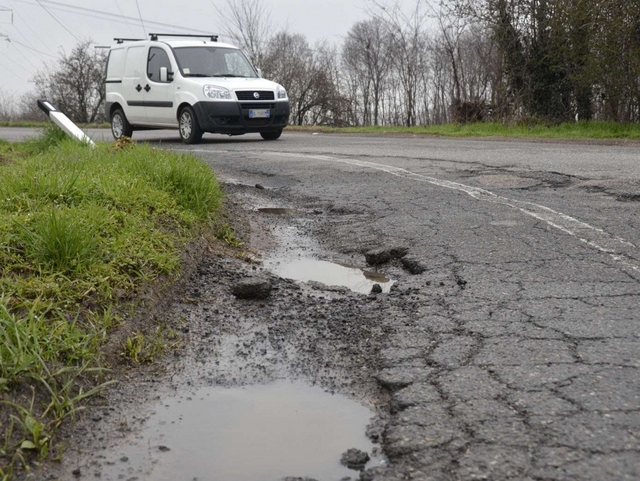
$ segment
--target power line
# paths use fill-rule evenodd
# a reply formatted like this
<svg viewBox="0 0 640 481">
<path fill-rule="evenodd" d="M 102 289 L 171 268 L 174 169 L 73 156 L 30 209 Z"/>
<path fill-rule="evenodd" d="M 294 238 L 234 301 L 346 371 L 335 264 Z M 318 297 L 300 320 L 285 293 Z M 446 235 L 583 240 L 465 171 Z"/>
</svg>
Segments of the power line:
<svg viewBox="0 0 640 481">
<path fill-rule="evenodd" d="M 29 30 L 38 41 L 47 49 L 51 49 L 50 45 L 43 41 L 41 36 L 34 29 L 29 22 L 24 20 L 24 19 L 20 13 L 13 5 L 9 0 L 9 4 L 13 9 L 16 16 Z M 17 25 L 13 24 L 14 28 L 19 31 Z"/>
<path fill-rule="evenodd" d="M 85 16 L 93 18 L 98 18 L 102 20 L 111 19 L 120 23 L 126 23 L 125 20 L 139 26 L 141 19 L 136 17 L 124 16 L 108 12 L 68 4 L 50 0 L 36 0 L 38 4 L 43 3 L 49 5 L 49 8 L 66 12 Z M 173 24 L 154 21 L 143 19 L 145 25 L 164 27 L 170 28 L 176 30 L 188 31 L 196 33 L 209 34 L 216 34 L 211 32 Z M 14 2 L 30 5 L 37 5 L 27 0 L 11 0 Z"/>
<path fill-rule="evenodd" d="M 118 0 L 115 0 L 116 5 L 120 14 L 120 17 L 124 20 L 125 17 Z M 132 33 L 132 31 L 129 24 L 126 22 L 122 22 L 126 24 L 129 32 Z"/>
<path fill-rule="evenodd" d="M 80 39 L 59 20 L 41 3 L 41 0 L 36 0 L 36 1 L 53 19 L 60 25 L 71 35 L 76 39 L 76 41 L 80 42 Z"/>
<path fill-rule="evenodd" d="M 36 70 L 38 70 L 38 67 L 31 62 L 22 51 L 16 48 L 16 50 L 23 59 L 28 63 Z M 10 43 L 12 42 L 10 38 L 8 38 L 8 40 Z"/>
<path fill-rule="evenodd" d="M 12 38 L 9 38 L 10 42 L 15 43 L 23 47 L 33 51 L 42 55 L 57 59 L 60 57 L 58 56 L 52 55 L 41 51 L 34 48 L 30 46 L 24 44 Z"/>
<path fill-rule="evenodd" d="M 4 69 L 13 75 L 18 79 L 23 81 L 27 83 L 30 81 L 26 79 L 12 70 L 4 64 L 0 62 L 0 66 L 4 67 L 2 68 Z"/>
<path fill-rule="evenodd" d="M 140 9 L 138 0 L 136 0 L 136 4 L 138 12 L 140 19 L 141 24 L 143 29 L 144 35 L 146 38 L 146 29 L 142 17 Z"/>
<path fill-rule="evenodd" d="M 10 25 L 15 31 L 16 35 L 19 35 L 26 43 L 26 45 L 16 40 L 10 35 L 7 38 L 8 41 L 24 47 L 30 50 L 35 50 L 31 44 L 29 40 L 18 28 L 15 24 Z M 36 55 L 41 62 L 45 62 L 44 57 L 37 51 Z"/>
</svg>

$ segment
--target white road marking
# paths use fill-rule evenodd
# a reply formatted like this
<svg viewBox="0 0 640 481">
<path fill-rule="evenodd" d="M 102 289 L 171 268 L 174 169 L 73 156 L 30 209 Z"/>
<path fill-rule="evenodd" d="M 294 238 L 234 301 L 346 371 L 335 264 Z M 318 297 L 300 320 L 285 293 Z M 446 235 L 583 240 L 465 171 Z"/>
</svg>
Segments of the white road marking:
<svg viewBox="0 0 640 481">
<path fill-rule="evenodd" d="M 258 154 L 289 158 L 315 160 L 352 165 L 380 171 L 396 176 L 420 182 L 425 182 L 442 187 L 463 192 L 478 200 L 504 205 L 515 209 L 569 235 L 578 239 L 583 243 L 594 249 L 611 256 L 615 261 L 636 272 L 640 272 L 640 263 L 626 254 L 622 250 L 639 249 L 636 245 L 624 239 L 613 235 L 601 229 L 545 206 L 539 204 L 512 199 L 498 195 L 488 190 L 451 181 L 443 180 L 409 171 L 402 168 L 355 159 L 334 157 L 323 155 L 315 155 L 268 151 L 262 151 Z M 213 153 L 208 150 L 190 150 L 194 152 Z M 239 153 L 234 150 L 227 153 Z"/>
<path fill-rule="evenodd" d="M 582 242 L 594 249 L 608 254 L 616 261 L 640 273 L 640 265 L 620 251 L 620 247 L 637 249 L 637 246 L 621 238 L 612 235 L 601 229 L 574 218 L 568 215 L 539 204 L 511 199 L 496 194 L 485 189 L 414 173 L 402 168 L 360 160 L 339 158 L 320 155 L 307 155 L 272 152 L 263 152 L 267 154 L 285 157 L 304 158 L 341 163 L 382 171 L 400 177 L 420 182 L 427 182 L 442 187 L 464 192 L 478 200 L 500 204 L 514 208 L 551 226 L 569 235 L 577 238 Z"/>
</svg>

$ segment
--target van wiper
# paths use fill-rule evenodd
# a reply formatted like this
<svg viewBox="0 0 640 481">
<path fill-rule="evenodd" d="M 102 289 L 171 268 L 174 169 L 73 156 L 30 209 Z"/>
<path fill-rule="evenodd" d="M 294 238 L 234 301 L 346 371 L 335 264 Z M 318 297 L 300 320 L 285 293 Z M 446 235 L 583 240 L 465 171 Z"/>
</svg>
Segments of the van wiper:
<svg viewBox="0 0 640 481">
<path fill-rule="evenodd" d="M 204 78 L 208 78 L 212 77 L 212 75 L 196 73 L 197 74 L 185 74 L 185 77 L 193 77 Z"/>
<path fill-rule="evenodd" d="M 241 78 L 245 78 L 245 76 L 232 74 L 215 74 L 211 77 L 224 77 Z"/>
</svg>

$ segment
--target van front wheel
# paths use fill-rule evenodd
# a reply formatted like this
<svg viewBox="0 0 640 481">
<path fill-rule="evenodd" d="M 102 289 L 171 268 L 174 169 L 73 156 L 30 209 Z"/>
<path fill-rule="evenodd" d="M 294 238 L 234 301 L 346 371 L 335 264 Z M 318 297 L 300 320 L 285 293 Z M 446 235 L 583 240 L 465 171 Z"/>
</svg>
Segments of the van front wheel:
<svg viewBox="0 0 640 481">
<path fill-rule="evenodd" d="M 179 119 L 179 131 L 182 142 L 186 144 L 195 144 L 200 142 L 204 133 L 199 124 L 195 112 L 191 107 L 187 106 L 180 112 Z"/>
<path fill-rule="evenodd" d="M 126 118 L 124 112 L 120 109 L 116 109 L 113 113 L 111 117 L 111 127 L 112 133 L 115 139 L 118 140 L 122 139 L 124 137 L 131 137 L 133 133 L 133 128 Z"/>
<path fill-rule="evenodd" d="M 264 140 L 271 141 L 273 141 L 279 139 L 282 133 L 282 129 L 274 132 L 261 132 L 260 134 Z"/>
</svg>

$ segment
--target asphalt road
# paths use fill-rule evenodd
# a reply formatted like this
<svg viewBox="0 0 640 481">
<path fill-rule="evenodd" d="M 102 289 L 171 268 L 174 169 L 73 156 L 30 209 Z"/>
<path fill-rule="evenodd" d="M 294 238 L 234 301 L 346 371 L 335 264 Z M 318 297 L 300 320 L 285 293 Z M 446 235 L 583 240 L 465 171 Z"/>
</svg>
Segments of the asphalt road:
<svg viewBox="0 0 640 481">
<path fill-rule="evenodd" d="M 156 132 L 138 136 L 171 149 L 191 151 L 209 163 L 221 178 L 273 189 L 274 206 L 328 206 L 337 217 L 314 233 L 327 252 L 348 255 L 379 246 L 405 244 L 428 271 L 403 282 L 421 292 L 420 302 L 388 319 L 392 331 L 387 348 L 380 353 L 379 381 L 389 392 L 393 412 L 384 434 L 384 446 L 392 464 L 366 479 L 466 480 L 470 479 L 579 480 L 640 479 L 640 353 L 638 300 L 640 296 L 640 239 L 637 215 L 640 198 L 640 158 L 635 147 L 532 142 L 295 134 L 285 134 L 278 142 L 264 142 L 256 136 L 207 138 L 199 146 L 182 146 L 172 132 Z M 16 138 L 31 133 L 20 129 L 0 129 L 0 137 Z M 458 287 L 445 291 L 429 290 L 438 282 Z"/>
</svg>

